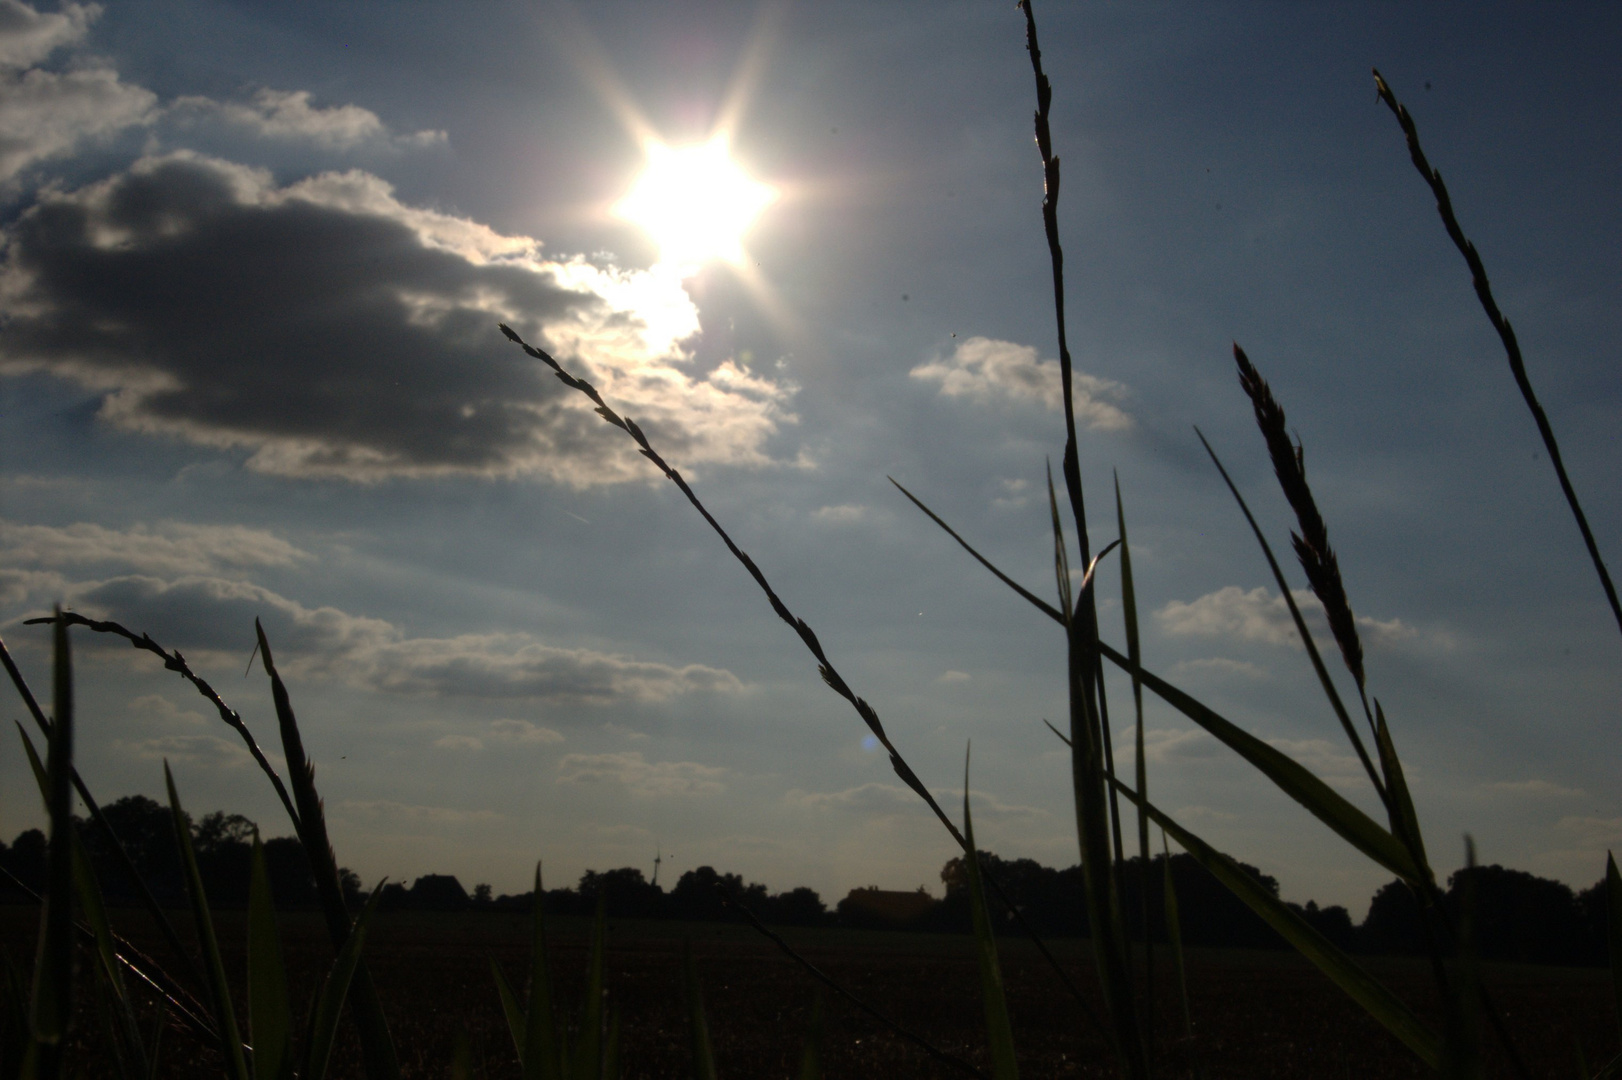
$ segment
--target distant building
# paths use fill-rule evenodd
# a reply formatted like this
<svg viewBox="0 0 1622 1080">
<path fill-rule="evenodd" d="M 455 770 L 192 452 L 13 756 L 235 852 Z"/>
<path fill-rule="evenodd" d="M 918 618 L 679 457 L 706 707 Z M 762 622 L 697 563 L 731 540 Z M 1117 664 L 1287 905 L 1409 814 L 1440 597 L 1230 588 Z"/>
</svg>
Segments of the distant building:
<svg viewBox="0 0 1622 1080">
<path fill-rule="evenodd" d="M 893 891 L 872 886 L 854 889 L 836 906 L 841 921 L 853 925 L 900 927 L 913 923 L 931 910 L 938 901 L 921 886 L 915 891 Z"/>
</svg>

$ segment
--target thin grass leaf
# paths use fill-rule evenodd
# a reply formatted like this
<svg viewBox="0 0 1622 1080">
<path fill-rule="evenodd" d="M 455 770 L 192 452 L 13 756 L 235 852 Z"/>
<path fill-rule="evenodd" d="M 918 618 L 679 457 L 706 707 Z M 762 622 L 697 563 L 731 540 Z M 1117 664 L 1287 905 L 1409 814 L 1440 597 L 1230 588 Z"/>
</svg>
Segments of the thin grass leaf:
<svg viewBox="0 0 1622 1080">
<path fill-rule="evenodd" d="M 1191 1040 L 1193 1036 L 1192 1016 L 1177 894 L 1173 878 L 1171 859 L 1165 831 L 1161 830 L 1164 861 L 1163 880 L 1164 899 L 1163 903 L 1167 936 L 1173 959 L 1174 971 L 1177 979 L 1184 1023 L 1185 1037 Z"/>
<path fill-rule="evenodd" d="M 1064 620 L 1059 611 L 1020 585 L 994 565 L 969 544 L 940 517 L 907 489 L 891 477 L 886 478 L 916 506 L 949 535 L 966 551 L 1009 588 L 1061 624 Z"/>
<path fill-rule="evenodd" d="M 1060 517 L 1050 464 L 1046 475 L 1054 548 L 1054 567 L 1062 620 L 1067 629 L 1071 624 L 1074 614 L 1072 588 L 1069 569 L 1067 546 L 1064 539 L 1063 525 Z"/>
<path fill-rule="evenodd" d="M 766 926 L 746 907 L 733 901 L 723 890 L 717 889 L 716 895 L 723 905 L 738 914 L 758 933 L 774 944 L 787 956 L 820 982 L 897 1035 L 917 1046 L 937 1061 L 981 1080 L 991 1080 L 984 1072 L 971 1063 L 943 1051 L 915 1032 L 901 1025 L 853 993 L 819 969 L 791 946 L 779 935 Z M 1102 1035 L 1106 1031 L 1093 1013 L 1084 1012 L 1085 1016 Z M 982 881 L 990 881 L 982 869 Z M 1085 999 L 1077 999 L 1086 1010 Z"/>
<path fill-rule="evenodd" d="M 1123 796 L 1143 807 L 1157 825 L 1174 838 L 1189 854 L 1306 958 L 1311 961 L 1376 1020 L 1412 1050 L 1428 1068 L 1439 1071 L 1443 1062 L 1443 1042 L 1396 996 L 1232 860 L 1183 827 L 1119 781 L 1112 781 Z"/>
<path fill-rule="evenodd" d="M 238 1080 L 249 1080 L 249 1073 L 209 906 L 198 868 L 188 820 L 182 807 L 169 765 L 165 760 L 165 778 L 173 823 L 181 856 L 184 878 L 193 913 L 198 941 L 203 951 L 216 1029 L 220 1032 L 220 1047 L 229 1076 Z"/>
<path fill-rule="evenodd" d="M 368 927 L 382 897 L 383 885 L 382 880 L 373 890 L 333 962 L 320 989 L 313 1008 L 310 1037 L 307 1045 L 302 1080 L 324 1080 L 335 1040 L 341 1011 L 358 969 Z"/>
<path fill-rule="evenodd" d="M 491 956 L 490 961 L 493 978 L 496 984 L 503 1012 L 519 1063 L 522 1070 L 524 1057 L 524 1032 L 525 1028 L 524 1013 L 520 1008 L 510 985 L 495 958 Z"/>
<path fill-rule="evenodd" d="M 1114 479 L 1116 501 L 1118 541 L 1120 545 L 1121 598 L 1128 655 L 1136 670 L 1141 668 L 1141 647 L 1132 567 L 1119 479 L 1117 474 Z M 1150 916 L 1149 892 L 1146 877 L 1140 890 L 1142 924 L 1144 929 L 1145 959 L 1145 1032 L 1148 1045 L 1155 1045 L 1155 978 L 1154 947 Z M 1135 788 L 1147 798 L 1148 792 L 1142 683 L 1134 671 L 1131 681 L 1135 716 L 1134 738 Z M 1145 876 L 1150 869 L 1149 820 L 1140 808 L 1137 815 L 1139 854 Z"/>
<path fill-rule="evenodd" d="M 255 1080 L 283 1080 L 291 1075 L 293 1061 L 292 1040 L 294 1025 L 268 872 L 262 843 L 256 830 L 253 840 L 251 859 L 247 954 L 249 1023 L 253 1046 L 253 1065 Z"/>
<path fill-rule="evenodd" d="M 717 1080 L 710 1034 L 704 1007 L 697 969 L 693 958 L 690 938 L 683 940 L 683 978 L 684 994 L 688 1016 L 689 1039 L 692 1080 Z"/>
<path fill-rule="evenodd" d="M 135 866 L 125 847 L 75 768 L 71 773 L 74 787 L 91 818 L 109 841 L 109 848 L 118 861 L 127 882 L 133 886 L 147 912 L 159 929 L 174 958 L 193 987 L 201 987 L 205 982 L 166 913 Z M 2 640 L 0 640 L 0 660 L 43 736 L 48 740 L 52 724 L 46 717 Z M 193 998 L 190 1014 L 201 1009 Z M 182 991 L 171 982 L 170 993 Z"/>
<path fill-rule="evenodd" d="M 1102 642 L 1098 647 L 1104 656 L 1125 670 L 1138 670 L 1144 686 L 1224 743 L 1270 779 L 1274 784 L 1367 857 L 1406 880 L 1419 883 L 1429 879 L 1425 871 L 1416 864 L 1407 846 L 1292 758 L 1240 728 L 1194 698 L 1150 672 L 1132 664 L 1130 659 Z"/>
<path fill-rule="evenodd" d="M 120 1064 L 141 1074 L 148 1072 L 147 1055 L 143 1045 L 133 1003 L 126 989 L 122 976 L 123 965 L 117 951 L 102 893 L 92 865 L 80 837 L 75 832 L 73 847 L 75 884 L 84 921 L 93 935 L 100 979 L 104 982 L 110 999 L 109 1022 L 119 1051 L 118 1058 Z"/>
<path fill-rule="evenodd" d="M 602 1068 L 603 981 L 604 947 L 606 916 L 606 891 L 600 891 L 592 931 L 585 996 L 578 1039 L 574 1048 L 573 1065 L 570 1080 L 600 1080 Z"/>
<path fill-rule="evenodd" d="M 312 870 L 332 946 L 340 951 L 351 932 L 351 922 L 338 875 L 337 864 L 326 828 L 323 805 L 314 785 L 314 765 L 307 760 L 288 692 L 275 667 L 271 650 L 261 624 L 254 620 L 261 663 L 271 681 L 273 701 L 297 808 L 293 823 Z M 400 1080 L 398 1059 L 377 992 L 363 959 L 352 978 L 349 996 L 351 1012 L 360 1036 L 368 1080 Z"/>
<path fill-rule="evenodd" d="M 618 1005 L 610 1007 L 607 1034 L 604 1045 L 603 1062 L 601 1074 L 603 1080 L 619 1080 L 621 1071 L 620 1060 L 622 1030 L 621 1025 L 621 1016 Z"/>
<path fill-rule="evenodd" d="M 1512 375 L 1535 422 L 1562 490 L 1575 519 L 1618 626 L 1622 631 L 1622 604 L 1601 556 L 1596 542 L 1569 478 L 1551 425 L 1530 384 L 1517 338 L 1511 325 L 1498 308 L 1483 264 L 1475 247 L 1465 236 L 1453 210 L 1450 197 L 1439 171 L 1431 167 L 1420 145 L 1416 127 L 1407 109 L 1398 100 L 1376 68 L 1373 72 L 1378 96 L 1393 112 L 1404 134 L 1412 162 L 1432 190 L 1444 228 L 1466 261 L 1479 302 L 1504 346 Z"/>
<path fill-rule="evenodd" d="M 1388 803 L 1388 795 L 1368 753 L 1324 663 L 1312 635 L 1308 629 L 1268 542 L 1242 496 L 1217 455 L 1197 426 L 1195 432 L 1240 508 L 1264 555 L 1316 674 L 1330 704 L 1382 801 Z"/>
<path fill-rule="evenodd" d="M 826 1006 L 824 993 L 819 989 L 815 994 L 803 1038 L 796 1080 L 823 1080 L 823 1047 Z"/>
<path fill-rule="evenodd" d="M 1619 1029 L 1622 1032 L 1622 878 L 1613 855 L 1608 850 L 1604 892 L 1606 907 L 1606 917 L 1609 963 L 1612 979 L 1613 1004 Z"/>
<path fill-rule="evenodd" d="M 50 829 L 47 861 L 47 888 L 42 907 L 30 1008 L 31 1041 L 29 1055 L 39 1077 L 54 1077 L 60 1066 L 60 1046 L 67 1035 L 73 1012 L 72 960 L 73 835 L 70 776 L 72 768 L 74 720 L 71 655 L 67 624 L 58 613 L 53 625 L 53 699 L 54 719 L 47 751 L 45 803 Z"/>
<path fill-rule="evenodd" d="M 993 1080 L 1017 1080 L 1018 1068 L 1014 1044 L 995 941 L 981 882 L 978 855 L 975 849 L 969 793 L 969 756 L 966 750 L 964 786 L 964 831 L 970 842 L 970 850 L 964 861 L 967 871 L 970 900 L 992 1072 Z"/>
<path fill-rule="evenodd" d="M 1475 847 L 1472 840 L 1466 835 L 1466 864 L 1460 887 L 1461 913 L 1457 930 L 1457 947 L 1452 966 L 1451 990 L 1447 1004 L 1447 1023 L 1444 1047 L 1444 1074 L 1451 1080 L 1479 1080 L 1482 1074 L 1481 1040 L 1482 1004 L 1475 925 L 1476 915 Z"/>
<path fill-rule="evenodd" d="M 552 990 L 547 957 L 541 865 L 538 861 L 534 878 L 534 907 L 532 915 L 531 954 L 529 997 L 523 1021 L 523 1040 L 521 1056 L 524 1080 L 561 1080 L 565 1049 L 556 1021 L 552 998 Z"/>
<path fill-rule="evenodd" d="M 1407 843 L 1417 863 L 1433 881 L 1433 877 L 1424 846 L 1419 821 L 1398 755 L 1395 749 L 1381 705 L 1376 697 L 1374 704 L 1376 719 L 1376 744 L 1390 796 L 1392 831 Z"/>
<path fill-rule="evenodd" d="M 473 1080 L 473 1064 L 471 1044 L 466 1029 L 461 1027 L 457 1032 L 450 1069 L 450 1080 Z"/>
</svg>

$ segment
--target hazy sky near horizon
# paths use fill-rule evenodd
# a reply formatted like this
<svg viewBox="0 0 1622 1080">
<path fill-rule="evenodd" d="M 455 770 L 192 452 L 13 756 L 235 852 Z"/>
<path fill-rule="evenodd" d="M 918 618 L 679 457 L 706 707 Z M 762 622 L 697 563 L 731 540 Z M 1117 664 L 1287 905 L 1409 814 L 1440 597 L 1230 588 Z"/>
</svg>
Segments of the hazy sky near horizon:
<svg viewBox="0 0 1622 1080">
<path fill-rule="evenodd" d="M 1055 337 L 1023 22 L 1011 3 L 194 4 L 27 6 L 0 0 L 0 633 L 44 697 L 47 633 L 21 623 L 59 601 L 179 648 L 273 749 L 269 686 L 248 657 L 262 618 L 298 710 L 340 859 L 369 881 L 441 872 L 519 892 L 539 858 L 551 883 L 664 855 L 661 883 L 703 863 L 782 889 L 931 888 L 955 847 L 716 537 L 622 434 L 499 335 L 500 320 L 546 346 L 640 424 L 823 643 L 924 780 L 955 815 L 970 739 L 977 832 L 985 848 L 1062 867 L 1077 861 L 1066 753 L 1041 722 L 1065 716 L 1062 637 L 899 496 L 892 475 L 1040 596 L 1054 591 L 1043 467 L 1062 452 Z M 1377 65 L 1409 107 L 1512 321 L 1602 548 L 1622 570 L 1622 213 L 1622 11 L 1613 5 L 1038 4 L 1062 179 L 1060 211 L 1093 543 L 1115 538 L 1112 473 L 1125 497 L 1148 666 L 1296 757 L 1372 812 L 1375 803 L 1304 658 L 1259 551 L 1192 431 L 1204 430 L 1283 554 L 1291 523 L 1230 360 L 1236 339 L 1271 382 L 1296 432 L 1364 634 L 1370 684 L 1390 718 L 1438 867 L 1457 867 L 1469 832 L 1483 859 L 1586 886 L 1621 842 L 1622 642 L 1491 328 L 1369 72 Z M 81 771 L 100 799 L 161 792 L 166 757 L 190 809 L 247 813 L 273 835 L 289 831 L 268 785 L 203 700 L 146 654 L 76 632 Z M 1384 877 L 1188 721 L 1150 698 L 1146 719 L 1151 798 L 1192 829 L 1280 880 L 1285 897 L 1362 908 Z M 722 124 L 740 165 L 779 193 L 745 238 L 747 262 L 673 270 L 648 235 L 610 212 L 643 168 L 642 130 L 680 147 Z M 20 746 L 0 750 L 0 836 L 40 822 Z M 1118 766 L 1131 766 L 1130 691 L 1110 683 Z M 1117 565 L 1099 571 L 1105 637 L 1122 642 Z"/>
</svg>

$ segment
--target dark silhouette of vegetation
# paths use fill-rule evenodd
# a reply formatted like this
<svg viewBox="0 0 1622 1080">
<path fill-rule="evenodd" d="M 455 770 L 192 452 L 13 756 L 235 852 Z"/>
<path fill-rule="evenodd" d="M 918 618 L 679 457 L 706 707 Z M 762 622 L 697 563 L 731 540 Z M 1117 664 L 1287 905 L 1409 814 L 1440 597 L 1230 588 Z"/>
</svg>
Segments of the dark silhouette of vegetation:
<svg viewBox="0 0 1622 1080">
<path fill-rule="evenodd" d="M 545 891 L 547 914 L 587 917 L 603 896 L 610 917 L 694 921 L 736 921 L 729 901 L 770 925 L 895 929 L 964 934 L 972 932 L 967 874 L 962 857 L 953 857 L 941 870 L 946 896 L 858 888 L 831 909 L 817 892 L 803 885 L 781 893 L 706 865 L 685 872 L 669 891 L 648 881 L 640 869 L 587 870 L 574 886 Z M 1461 913 L 1465 876 L 1473 876 L 1475 925 L 1480 956 L 1488 961 L 1601 967 L 1607 962 L 1603 882 L 1577 893 L 1565 884 L 1492 864 L 1454 873 L 1449 879 L 1444 900 L 1456 918 Z M 1271 928 L 1187 854 L 1130 859 L 1121 865 L 1123 916 L 1132 939 L 1142 941 L 1144 912 L 1158 942 L 1165 927 L 1163 876 L 1170 865 L 1184 943 L 1198 947 L 1282 949 L 1286 945 Z M 1419 907 L 1407 885 L 1395 880 L 1376 891 L 1361 924 L 1343 906 L 1289 905 L 1339 948 L 1363 954 L 1422 955 L 1426 949 Z M 981 851 L 981 866 L 998 876 L 1010 901 L 1035 931 L 1050 938 L 1089 936 L 1080 867 L 1053 869 L 1030 859 L 1006 859 Z M 168 906 L 186 903 L 170 810 L 143 795 L 120 798 L 102 809 L 149 889 Z M 190 825 L 200 873 L 211 904 L 222 909 L 246 907 L 254 821 L 216 810 Z M 533 893 L 496 896 L 486 883 L 470 892 L 452 875 L 426 874 L 411 883 L 387 883 L 379 907 L 386 911 L 532 911 Z M 263 840 L 274 901 L 280 910 L 314 909 L 319 903 L 310 866 L 296 837 Z M 0 902 L 32 901 L 11 880 L 38 892 L 45 882 L 48 844 L 42 831 L 30 828 L 0 847 Z M 135 906 L 136 890 L 112 855 L 100 829 L 80 828 L 110 906 Z M 357 875 L 343 869 L 346 898 L 355 907 L 365 899 Z M 1240 865 L 1276 897 L 1279 883 L 1252 866 Z M 1016 933 L 1009 910 L 993 912 L 998 932 Z"/>
</svg>

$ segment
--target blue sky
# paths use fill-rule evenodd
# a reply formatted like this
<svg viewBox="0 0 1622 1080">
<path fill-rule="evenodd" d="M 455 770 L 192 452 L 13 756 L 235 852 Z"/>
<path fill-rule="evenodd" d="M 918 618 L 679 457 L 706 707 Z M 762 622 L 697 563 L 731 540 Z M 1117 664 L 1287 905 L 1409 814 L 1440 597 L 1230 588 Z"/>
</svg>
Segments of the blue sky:
<svg viewBox="0 0 1622 1080">
<path fill-rule="evenodd" d="M 997 853 L 1070 866 L 1076 848 L 1064 753 L 1040 720 L 1064 715 L 1062 639 L 890 488 L 893 475 L 1030 588 L 1053 588 L 1042 470 L 1063 446 L 1030 71 L 1018 12 L 1005 3 L 344 5 L 336 8 L 176 3 L 32 8 L 0 0 L 0 633 L 42 690 L 45 635 L 20 623 L 60 600 L 181 649 L 269 744 L 275 727 L 262 673 L 242 674 L 261 617 L 292 688 L 342 861 L 370 880 L 438 871 L 517 892 L 539 857 L 552 881 L 665 856 L 661 879 L 705 862 L 778 888 L 932 887 L 954 848 L 713 534 L 621 435 L 499 335 L 501 319 L 548 347 L 642 425 L 820 639 L 926 782 L 953 806 L 972 738 L 978 836 Z M 1040 4 L 1037 12 L 1054 101 L 1072 347 L 1083 393 L 1081 451 L 1095 545 L 1113 539 L 1112 471 L 1126 500 L 1149 666 L 1294 755 L 1365 806 L 1374 802 L 1284 620 L 1276 587 L 1191 428 L 1210 437 L 1281 550 L 1291 525 L 1229 358 L 1236 339 L 1271 381 L 1298 435 L 1366 639 L 1370 683 L 1392 722 L 1439 867 L 1458 866 L 1468 831 L 1483 858 L 1586 886 L 1622 835 L 1614 783 L 1622 646 L 1506 363 L 1368 71 L 1377 65 L 1409 106 L 1512 320 L 1604 552 L 1622 551 L 1618 286 L 1622 286 L 1622 14 L 1605 5 Z M 286 832 L 269 788 L 201 699 L 134 650 L 79 636 L 82 771 L 101 799 L 158 791 L 165 756 L 192 808 L 226 808 Z M 1191 829 L 1280 879 L 1285 897 L 1362 906 L 1383 877 L 1179 716 L 1151 701 L 1147 717 L 1151 794 Z M 745 237 L 748 262 L 670 269 L 650 235 L 610 213 L 644 166 L 639 128 L 682 146 L 726 122 L 738 163 L 780 193 Z M 0 753 L 0 835 L 38 822 L 19 747 Z M 1116 567 L 1099 572 L 1105 636 L 1122 640 Z M 1111 686 L 1118 748 L 1131 717 L 1125 686 Z"/>
</svg>

